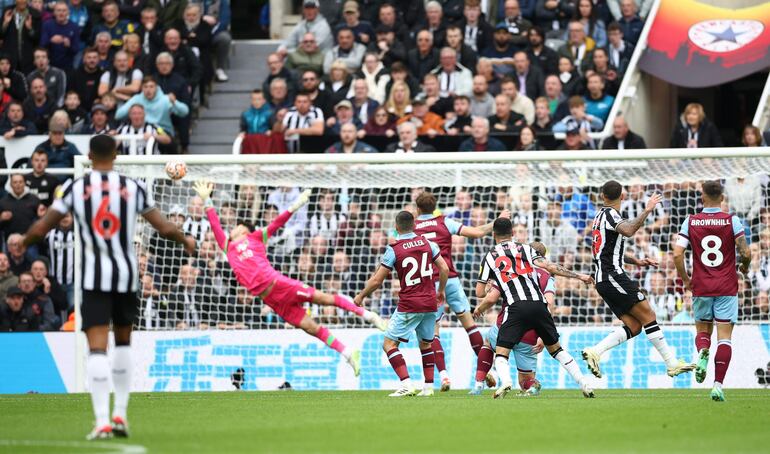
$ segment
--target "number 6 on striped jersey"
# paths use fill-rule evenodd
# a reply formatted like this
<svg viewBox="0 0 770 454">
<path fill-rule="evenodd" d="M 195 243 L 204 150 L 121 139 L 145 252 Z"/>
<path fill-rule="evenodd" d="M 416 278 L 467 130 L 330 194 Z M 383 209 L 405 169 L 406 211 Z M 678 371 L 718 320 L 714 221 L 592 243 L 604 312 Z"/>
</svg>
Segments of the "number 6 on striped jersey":
<svg viewBox="0 0 770 454">
<path fill-rule="evenodd" d="M 106 240 L 111 239 L 119 230 L 121 226 L 120 219 L 114 214 L 109 211 L 109 197 L 105 196 L 102 200 L 95 216 L 93 217 L 92 226 L 95 232 L 101 237 Z"/>
</svg>

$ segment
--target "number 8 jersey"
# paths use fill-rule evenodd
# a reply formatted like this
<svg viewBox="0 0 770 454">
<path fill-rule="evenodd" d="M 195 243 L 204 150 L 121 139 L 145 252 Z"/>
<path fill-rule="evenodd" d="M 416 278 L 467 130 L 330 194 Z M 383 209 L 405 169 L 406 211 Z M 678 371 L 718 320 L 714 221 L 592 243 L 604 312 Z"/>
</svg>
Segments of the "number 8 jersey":
<svg viewBox="0 0 770 454">
<path fill-rule="evenodd" d="M 398 236 L 397 240 L 388 246 L 381 261 L 381 265 L 391 270 L 395 269 L 399 279 L 401 288 L 399 294 L 398 311 L 414 313 L 435 312 L 438 305 L 436 289 L 433 279 L 433 262 L 440 257 L 440 248 L 425 238 L 414 233 L 406 233 Z"/>
<path fill-rule="evenodd" d="M 744 235 L 743 225 L 737 216 L 723 212 L 718 208 L 705 208 L 701 213 L 690 216 L 685 220 L 679 233 L 677 244 L 682 247 L 691 246 L 693 257 L 692 286 L 694 296 L 707 297 L 722 296 L 735 296 L 738 292 L 738 281 L 736 267 L 735 239 Z"/>
</svg>

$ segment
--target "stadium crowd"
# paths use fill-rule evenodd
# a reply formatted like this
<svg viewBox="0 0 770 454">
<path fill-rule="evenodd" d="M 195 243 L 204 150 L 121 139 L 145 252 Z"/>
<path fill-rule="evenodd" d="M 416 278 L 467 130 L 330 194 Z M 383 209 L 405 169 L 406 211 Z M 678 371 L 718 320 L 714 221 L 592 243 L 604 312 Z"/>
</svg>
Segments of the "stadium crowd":
<svg viewBox="0 0 770 454">
<path fill-rule="evenodd" d="M 333 137 L 326 153 L 435 151 L 434 144 L 455 144 L 460 151 L 646 148 L 644 139 L 631 131 L 622 115 L 613 120 L 613 135 L 598 144 L 587 134 L 603 128 L 652 0 L 486 0 L 321 2 L 303 0 L 301 21 L 267 61 L 270 74 L 251 96 L 251 107 L 240 117 L 245 148 L 301 152 L 301 138 Z M 32 173 L 11 176 L 0 200 L 0 229 L 4 236 L 0 265 L 0 330 L 47 330 L 71 327 L 74 240 L 69 217 L 42 244 L 24 251 L 19 236 L 49 206 L 60 179 L 45 172 L 48 167 L 70 167 L 78 150 L 64 135 L 74 133 L 140 133 L 154 136 L 162 153 L 186 149 L 190 115 L 213 79 L 226 81 L 229 9 L 228 0 L 164 0 L 39 2 L 5 2 L 0 69 L 2 96 L 0 131 L 7 140 L 40 131 L 50 135 L 31 156 Z M 158 198 L 170 207 L 169 216 L 200 243 L 197 257 L 186 257 L 181 248 L 154 236 L 138 244 L 142 279 L 140 329 L 263 328 L 284 326 L 279 318 L 237 285 L 210 234 L 200 198 L 187 199 L 187 188 L 159 187 Z M 352 295 L 361 288 L 393 235 L 389 222 L 395 211 L 411 204 L 419 189 L 315 192 L 311 205 L 297 213 L 279 235 L 270 240 L 270 258 L 281 271 L 325 291 Z M 589 223 L 598 204 L 596 187 L 487 188 L 437 189 L 443 213 L 467 225 L 485 224 L 505 207 L 513 212 L 516 236 L 520 241 L 544 240 L 552 260 L 591 272 Z M 651 191 L 662 191 L 667 201 L 631 241 L 636 255 L 660 258 L 659 269 L 633 270 L 662 321 L 691 322 L 691 302 L 677 277 L 669 252 L 684 217 L 700 207 L 697 182 L 664 185 L 630 186 L 622 214 L 633 217 Z M 770 191 L 768 178 L 751 177 L 726 180 L 729 208 L 745 221 L 755 256 L 750 274 L 741 280 L 741 320 L 768 320 L 770 283 Z M 265 225 L 296 199 L 299 189 L 242 186 L 221 191 L 219 214 L 226 228 L 241 219 Z M 554 314 L 562 324 L 611 323 L 612 316 L 595 291 L 559 279 Z M 671 134 L 671 147 L 722 146 L 719 132 L 698 104 L 689 104 Z M 470 240 L 456 237 L 453 244 L 455 263 L 470 297 L 478 263 L 492 239 Z M 373 309 L 388 317 L 395 306 L 396 280 L 373 296 Z M 315 314 L 326 324 L 357 325 L 328 306 Z M 766 143 L 758 129 L 747 126 L 742 137 L 746 147 Z M 563 143 L 554 142 L 553 132 L 567 133 Z M 144 152 L 125 144 L 122 152 Z M 128 118 L 117 128 L 115 120 Z"/>
</svg>

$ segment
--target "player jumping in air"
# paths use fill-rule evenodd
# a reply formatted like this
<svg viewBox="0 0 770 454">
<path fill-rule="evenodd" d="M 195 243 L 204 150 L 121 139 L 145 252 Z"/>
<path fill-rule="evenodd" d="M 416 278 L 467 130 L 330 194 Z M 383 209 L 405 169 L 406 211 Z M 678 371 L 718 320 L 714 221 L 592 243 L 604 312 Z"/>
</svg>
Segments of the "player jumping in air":
<svg viewBox="0 0 770 454">
<path fill-rule="evenodd" d="M 677 359 L 665 340 L 663 332 L 657 323 L 655 314 L 636 282 L 630 279 L 623 269 L 623 261 L 640 266 L 654 266 L 658 263 L 649 259 L 639 260 L 625 254 L 625 238 L 633 236 L 644 224 L 647 217 L 663 199 L 660 194 L 652 195 L 645 206 L 645 210 L 632 220 L 623 219 L 619 212 L 624 193 L 621 184 L 612 180 L 605 183 L 600 190 L 604 204 L 595 217 L 593 223 L 593 240 L 592 249 L 595 273 L 596 289 L 607 305 L 624 325 L 614 330 L 595 346 L 583 349 L 582 355 L 592 373 L 597 377 L 601 378 L 600 360 L 603 353 L 639 334 L 643 327 L 648 338 L 663 359 L 667 368 L 667 374 L 672 377 L 694 370 L 695 365 Z"/>
<path fill-rule="evenodd" d="M 423 236 L 438 245 L 449 270 L 446 292 L 447 303 L 465 329 L 474 352 L 478 355 L 484 342 L 480 331 L 470 314 L 470 305 L 452 261 L 452 236 L 457 235 L 472 239 L 479 238 L 490 234 L 492 230 L 492 222 L 478 227 L 464 226 L 460 223 L 440 215 L 435 215 L 437 203 L 436 198 L 432 193 L 424 191 L 415 200 L 418 212 L 415 227 L 415 233 Z M 440 341 L 439 324 L 444 312 L 443 305 L 438 308 L 432 347 L 435 355 L 436 367 L 439 371 L 442 392 L 450 390 L 450 381 L 445 365 L 443 348 Z M 490 375 L 487 380 L 490 387 L 494 387 L 494 378 Z M 439 277 L 437 268 L 434 272 L 434 279 Z M 510 217 L 510 213 L 504 212 L 500 216 Z"/>
<path fill-rule="evenodd" d="M 547 350 L 561 365 L 579 385 L 584 396 L 591 398 L 595 396 L 593 390 L 572 356 L 560 347 L 558 333 L 539 284 L 539 279 L 535 268 L 542 268 L 552 274 L 580 280 L 586 284 L 593 284 L 592 276 L 573 272 L 560 265 L 552 263 L 542 256 L 527 244 L 518 243 L 512 240 L 512 224 L 510 219 L 498 218 L 493 225 L 494 239 L 497 245 L 486 254 L 482 262 L 479 279 L 480 283 L 492 283 L 491 287 L 472 315 L 478 320 L 502 295 L 505 309 L 497 340 L 495 366 L 500 378 L 500 385 L 494 394 L 495 399 L 503 397 L 512 390 L 513 384 L 510 372 L 509 359 L 510 352 L 519 344 L 527 331 L 533 329 L 542 340 Z"/>
<path fill-rule="evenodd" d="M 266 228 L 255 230 L 252 225 L 240 224 L 231 230 L 229 238 L 225 235 L 210 197 L 214 187 L 213 183 L 206 181 L 197 181 L 193 188 L 205 203 L 205 210 L 217 243 L 226 253 L 228 260 L 239 283 L 248 289 L 251 294 L 257 296 L 287 322 L 315 337 L 342 355 L 352 367 L 357 377 L 360 371 L 360 351 L 350 349 L 332 335 L 326 327 L 320 325 L 306 313 L 303 304 L 308 302 L 319 305 L 335 306 L 355 314 L 384 331 L 387 324 L 376 314 L 357 306 L 348 298 L 342 295 L 332 295 L 316 290 L 303 283 L 284 276 L 272 267 L 267 257 L 266 248 L 268 240 L 288 221 L 292 214 L 308 203 L 310 190 L 305 190 L 294 204 L 286 211 L 282 213 Z"/>
<path fill-rule="evenodd" d="M 519 395 L 526 396 L 534 396 L 539 394 L 541 386 L 536 378 L 537 356 L 545 346 L 534 330 L 529 330 L 524 335 L 519 343 L 514 347 L 513 352 L 518 374 L 518 382 L 521 390 Z M 484 344 L 478 356 L 474 387 L 470 390 L 469 395 L 480 395 L 483 391 L 485 385 L 484 380 L 488 376 L 494 360 L 494 352 L 496 348 L 499 329 L 506 311 L 504 306 L 498 315 L 496 323 L 487 330 Z M 546 270 L 536 268 L 539 286 L 550 309 L 554 305 L 555 280 Z M 492 285 L 486 281 L 477 281 L 476 294 L 479 300 L 484 299 Z M 546 256 L 546 249 L 542 242 L 533 242 L 529 245 L 541 256 Z"/>
<path fill-rule="evenodd" d="M 724 198 L 722 184 L 718 181 L 705 181 L 702 186 L 703 212 L 688 217 L 682 225 L 674 252 L 674 263 L 686 289 L 692 291 L 694 315 L 697 334 L 695 340 L 699 358 L 695 371 L 696 382 L 701 383 L 705 380 L 714 322 L 716 323 L 718 343 L 714 359 L 715 367 L 715 378 L 710 397 L 715 401 L 725 401 L 722 385 L 732 356 L 731 334 L 738 315 L 738 277 L 736 271 L 736 248 L 740 257 L 740 272 L 747 274 L 751 261 L 751 255 L 744 233 L 744 228 L 738 217 L 721 211 L 721 204 Z M 693 263 L 692 278 L 688 275 L 685 265 L 685 249 L 692 247 Z"/>
<path fill-rule="evenodd" d="M 439 247 L 422 236 L 415 234 L 415 218 L 409 211 L 400 211 L 396 217 L 397 240 L 387 247 L 378 268 L 366 284 L 365 289 L 355 297 L 354 301 L 359 306 L 363 305 L 363 300 L 380 287 L 394 268 L 400 281 L 400 289 L 397 308 L 392 316 L 382 345 L 391 365 L 401 381 L 401 387 L 390 395 L 390 397 L 418 396 L 433 396 L 434 368 L 434 354 L 432 347 L 436 308 L 444 303 L 446 286 L 449 269 L 441 255 Z M 418 394 L 412 384 L 403 355 L 398 349 L 400 342 L 408 342 L 412 331 L 416 331 L 422 358 L 424 381 L 424 389 Z M 436 265 L 439 271 L 438 290 L 434 284 L 432 264 Z"/>
</svg>

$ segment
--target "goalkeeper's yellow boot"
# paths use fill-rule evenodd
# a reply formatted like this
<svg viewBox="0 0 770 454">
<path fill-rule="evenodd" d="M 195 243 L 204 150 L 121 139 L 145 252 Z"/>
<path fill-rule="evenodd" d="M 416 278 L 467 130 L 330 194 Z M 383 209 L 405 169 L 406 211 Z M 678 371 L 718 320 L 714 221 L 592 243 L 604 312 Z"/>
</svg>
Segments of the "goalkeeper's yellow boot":
<svg viewBox="0 0 770 454">
<path fill-rule="evenodd" d="M 688 363 L 682 360 L 678 360 L 680 361 L 673 367 L 667 369 L 668 376 L 673 377 L 680 375 L 680 374 L 693 371 L 696 367 L 696 365 L 692 363 Z"/>
</svg>

